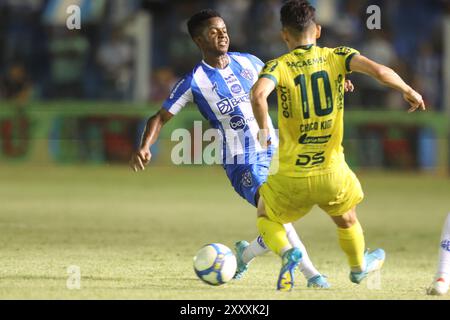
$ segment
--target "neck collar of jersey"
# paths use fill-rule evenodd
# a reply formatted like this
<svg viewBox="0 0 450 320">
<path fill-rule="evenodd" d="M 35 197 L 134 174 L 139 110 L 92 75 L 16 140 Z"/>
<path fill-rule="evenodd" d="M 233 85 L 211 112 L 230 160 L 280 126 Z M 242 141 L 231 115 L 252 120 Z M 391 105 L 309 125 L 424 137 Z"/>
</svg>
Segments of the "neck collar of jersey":
<svg viewBox="0 0 450 320">
<path fill-rule="evenodd" d="M 309 44 L 307 45 L 301 45 L 295 48 L 294 50 L 300 49 L 307 50 L 311 49 L 314 45 L 315 44 Z"/>
<path fill-rule="evenodd" d="M 227 67 L 226 65 L 223 69 L 219 68 L 216 68 L 211 66 L 204 60 L 201 61 L 203 65 L 210 69 L 217 70 L 215 69 L 219 70 L 223 70 L 229 67 L 231 63 L 231 59 L 229 55 L 228 56 L 228 52 L 226 55 L 228 59 L 228 62 Z"/>
</svg>

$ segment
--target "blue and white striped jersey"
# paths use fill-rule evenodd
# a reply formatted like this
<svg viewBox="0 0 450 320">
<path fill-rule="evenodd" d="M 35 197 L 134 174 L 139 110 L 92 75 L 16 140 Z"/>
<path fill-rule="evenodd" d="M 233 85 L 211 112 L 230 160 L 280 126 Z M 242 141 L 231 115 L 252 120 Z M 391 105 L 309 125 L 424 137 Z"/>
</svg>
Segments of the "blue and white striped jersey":
<svg viewBox="0 0 450 320">
<path fill-rule="evenodd" d="M 222 158 L 225 164 L 234 164 L 237 156 L 251 158 L 256 153 L 264 151 L 258 141 L 257 136 L 259 128 L 255 119 L 250 101 L 250 91 L 253 85 L 257 81 L 259 73 L 264 65 L 262 61 L 253 55 L 244 53 L 228 52 L 229 62 L 227 67 L 223 69 L 214 68 L 202 61 L 189 73 L 182 78 L 174 87 L 169 97 L 163 104 L 163 108 L 175 115 L 190 102 L 194 102 L 205 119 L 209 121 L 212 127 L 220 131 L 220 135 L 223 141 Z M 278 139 L 269 116 L 269 126 L 273 146 L 278 147 Z"/>
</svg>

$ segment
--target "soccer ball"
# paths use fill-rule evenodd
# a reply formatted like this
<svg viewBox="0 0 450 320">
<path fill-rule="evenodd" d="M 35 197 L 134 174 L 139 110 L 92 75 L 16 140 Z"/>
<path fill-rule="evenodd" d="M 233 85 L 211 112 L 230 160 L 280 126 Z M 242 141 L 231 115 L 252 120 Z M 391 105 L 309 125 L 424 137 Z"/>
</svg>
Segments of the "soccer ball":
<svg viewBox="0 0 450 320">
<path fill-rule="evenodd" d="M 230 248 L 222 244 L 216 243 L 212 243 L 204 246 L 199 250 L 194 258 L 194 268 L 195 272 L 199 278 L 208 284 L 218 286 L 226 283 L 234 277 L 237 266 L 236 258 Z"/>
</svg>

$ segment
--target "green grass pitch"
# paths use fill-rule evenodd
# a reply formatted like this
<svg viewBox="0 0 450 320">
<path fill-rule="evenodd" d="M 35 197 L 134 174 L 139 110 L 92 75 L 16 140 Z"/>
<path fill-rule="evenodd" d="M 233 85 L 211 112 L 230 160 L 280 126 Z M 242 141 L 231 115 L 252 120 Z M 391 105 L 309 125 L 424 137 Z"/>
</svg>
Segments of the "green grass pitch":
<svg viewBox="0 0 450 320">
<path fill-rule="evenodd" d="M 450 299 L 427 297 L 424 293 L 435 272 L 440 234 L 446 214 L 450 209 L 450 179 L 414 174 L 358 173 L 366 196 L 358 211 L 369 248 L 383 247 L 388 254 L 382 273 L 357 286 L 349 282 L 345 257 L 339 248 L 335 228 L 330 219 L 317 209 L 295 224 L 317 268 L 328 276 L 333 289 L 325 291 L 308 289 L 302 276 L 297 273 L 296 286 L 291 293 L 276 293 L 275 286 L 280 261 L 272 252 L 255 260 L 243 280 L 231 282 L 221 287 L 208 286 L 196 278 L 192 266 L 192 259 L 196 251 L 206 243 L 219 242 L 232 247 L 236 240 L 244 239 L 251 240 L 256 236 L 255 210 L 235 193 L 221 169 L 216 167 L 196 167 L 152 166 L 139 173 L 134 173 L 125 166 L 54 166 L 15 164 L 11 165 L 1 164 L 0 170 L 0 299 L 303 299 Z M 80 266 L 82 287 L 78 290 L 67 290 L 67 268 L 72 265 Z"/>
</svg>

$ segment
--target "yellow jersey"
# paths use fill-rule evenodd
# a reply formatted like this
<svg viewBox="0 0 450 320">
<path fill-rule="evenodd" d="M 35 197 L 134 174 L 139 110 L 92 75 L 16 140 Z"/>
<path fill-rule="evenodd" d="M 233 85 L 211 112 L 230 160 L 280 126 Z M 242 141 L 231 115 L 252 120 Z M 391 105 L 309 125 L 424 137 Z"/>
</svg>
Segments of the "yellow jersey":
<svg viewBox="0 0 450 320">
<path fill-rule="evenodd" d="M 287 54 L 266 63 L 259 76 L 265 77 L 274 81 L 276 85 L 278 101 L 278 126 L 279 130 L 278 169 L 278 174 L 296 177 L 304 177 L 325 174 L 331 171 L 344 161 L 342 142 L 343 138 L 344 90 L 345 74 L 350 73 L 349 64 L 353 56 L 360 52 L 348 47 L 324 48 L 313 45 L 299 47 Z"/>
</svg>

